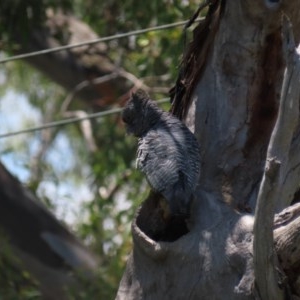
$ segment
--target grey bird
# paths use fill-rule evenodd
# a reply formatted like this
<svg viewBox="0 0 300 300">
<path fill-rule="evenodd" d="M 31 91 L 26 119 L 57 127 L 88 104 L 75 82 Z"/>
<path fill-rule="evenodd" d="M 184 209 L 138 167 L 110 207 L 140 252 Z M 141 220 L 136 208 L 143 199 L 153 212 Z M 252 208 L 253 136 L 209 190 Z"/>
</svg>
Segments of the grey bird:
<svg viewBox="0 0 300 300">
<path fill-rule="evenodd" d="M 189 216 L 190 204 L 193 197 L 200 174 L 200 152 L 198 143 L 192 132 L 186 127 L 184 123 L 171 114 L 160 109 L 144 90 L 138 89 L 131 97 L 125 106 L 122 113 L 122 118 L 125 123 L 127 128 L 127 132 L 139 138 L 136 163 L 137 168 L 144 173 L 148 182 L 154 191 L 160 193 L 167 202 L 171 216 Z"/>
</svg>

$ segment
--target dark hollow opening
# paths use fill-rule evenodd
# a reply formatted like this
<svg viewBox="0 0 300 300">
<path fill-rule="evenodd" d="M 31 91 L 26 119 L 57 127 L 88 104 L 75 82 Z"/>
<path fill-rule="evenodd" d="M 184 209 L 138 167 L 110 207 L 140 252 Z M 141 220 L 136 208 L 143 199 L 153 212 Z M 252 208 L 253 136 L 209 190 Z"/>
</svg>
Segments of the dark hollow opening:
<svg viewBox="0 0 300 300">
<path fill-rule="evenodd" d="M 164 198 L 158 193 L 151 192 L 148 197 L 142 205 L 137 215 L 136 219 L 136 223 L 139 228 L 148 236 L 152 239 L 156 241 L 163 241 L 172 242 L 178 239 L 189 232 L 186 222 L 186 216 L 171 216 L 168 211 Z"/>
</svg>

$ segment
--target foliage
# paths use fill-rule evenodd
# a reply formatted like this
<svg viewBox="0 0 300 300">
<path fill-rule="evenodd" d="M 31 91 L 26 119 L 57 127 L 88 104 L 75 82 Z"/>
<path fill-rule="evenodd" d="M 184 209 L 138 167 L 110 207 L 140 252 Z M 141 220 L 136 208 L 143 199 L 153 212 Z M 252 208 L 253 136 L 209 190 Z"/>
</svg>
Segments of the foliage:
<svg viewBox="0 0 300 300">
<path fill-rule="evenodd" d="M 13 41 L 12 36 L 12 32 L 16 32 L 14 27 L 17 27 L 21 30 L 17 30 L 17 34 L 22 37 L 25 41 L 28 39 L 29 33 L 33 28 L 40 25 L 45 20 L 46 16 L 47 8 L 53 8 L 60 9 L 65 11 L 70 10 L 72 1 L 68 0 L 42 0 L 44 1 L 28 0 L 24 1 L 20 0 L 2 0 L 0 6 L 1 13 L 0 16 L 0 29 L 2 45 L 6 51 L 9 51 L 13 48 L 17 48 L 17 45 Z M 13 26 L 15 30 L 11 30 Z"/>
<path fill-rule="evenodd" d="M 74 194 L 79 193 L 84 185 L 89 187 L 90 195 L 84 195 L 77 205 L 77 212 L 69 219 L 63 219 L 101 258 L 101 267 L 98 284 L 90 286 L 73 299 L 92 299 L 91 294 L 96 299 L 112 299 L 115 293 L 131 246 L 130 233 L 130 222 L 137 207 L 148 192 L 148 187 L 140 173 L 134 170 L 134 162 L 136 142 L 133 138 L 127 137 L 119 115 L 111 116 L 92 121 L 93 136 L 98 149 L 94 152 L 89 152 L 78 124 L 50 130 L 45 149 L 41 156 L 35 161 L 38 152 L 45 143 L 45 137 L 41 132 L 24 138 L 20 136 L 20 144 L 14 144 L 8 139 L 1 145 L 2 151 L 11 152 L 15 161 L 21 162 L 22 168 L 30 174 L 26 179 L 27 183 L 54 212 L 69 210 Z M 173 0 L 140 2 L 131 0 L 121 2 L 114 0 L 100 1 L 92 0 L 60 1 L 54 0 L 32 1 L 4 0 L 0 5 L 3 9 L 0 15 L 0 29 L 3 48 L 8 52 L 16 46 L 10 33 L 11 26 L 18 26 L 25 39 L 31 29 L 40 26 L 45 20 L 47 8 L 58 9 L 72 13 L 86 22 L 101 36 L 105 36 L 137 29 L 184 20 L 190 17 L 199 3 L 195 0 L 187 2 Z M 127 71 L 144 80 L 148 86 L 169 89 L 174 81 L 183 46 L 181 27 L 169 30 L 157 31 L 125 39 L 109 42 L 107 54 Z M 33 109 L 37 110 L 40 116 L 37 122 L 47 122 L 61 118 L 60 109 L 66 95 L 63 90 L 35 70 L 21 62 L 12 62 L 6 65 L 3 72 L 4 83 L 0 90 L 2 96 L 6 95 L 7 91 L 12 90 L 18 95 L 25 95 Z M 5 272 L 8 282 L 12 282 L 11 272 L 15 269 L 11 266 L 4 266 L 5 261 L 0 259 L 0 272 Z M 48 184 L 49 191 L 49 181 L 54 185 L 54 193 L 46 193 L 41 187 Z M 157 93 L 154 98 L 166 97 L 165 93 Z M 4 285 L 0 284 L 0 296 L 4 293 Z M 34 299 L 24 297 L 21 290 L 18 299 Z M 73 107 L 83 109 L 81 104 L 75 103 Z M 34 163 L 38 163 L 38 169 L 34 169 Z M 14 164 L 10 169 L 14 173 Z"/>
<path fill-rule="evenodd" d="M 42 298 L 38 289 L 38 284 L 31 276 L 22 266 L 19 260 L 12 254 L 12 250 L 8 244 L 6 238 L 3 233 L 0 233 L 1 240 L 0 261 L 0 300 L 14 300 L 18 299 L 27 300 L 34 300 Z"/>
<path fill-rule="evenodd" d="M 140 2 L 129 0 L 122 2 L 122 6 L 118 0 L 101 1 L 91 0 L 87 2 L 77 1 L 74 9 L 82 19 L 89 23 L 100 36 L 112 35 L 116 33 L 130 31 L 160 25 L 166 24 L 187 19 L 192 15 L 199 1 L 184 1 L 172 0 Z M 124 58 L 122 65 L 126 70 L 140 77 L 150 76 L 154 77 L 162 74 L 175 75 L 180 56 L 183 49 L 183 42 L 181 39 L 182 32 L 180 28 L 151 32 L 139 36 L 135 36 L 116 41 L 112 41 L 109 45 L 111 51 L 116 51 L 114 57 L 118 57 L 120 52 L 124 52 Z M 96 7 L 100 8 L 97 10 L 93 9 Z"/>
</svg>

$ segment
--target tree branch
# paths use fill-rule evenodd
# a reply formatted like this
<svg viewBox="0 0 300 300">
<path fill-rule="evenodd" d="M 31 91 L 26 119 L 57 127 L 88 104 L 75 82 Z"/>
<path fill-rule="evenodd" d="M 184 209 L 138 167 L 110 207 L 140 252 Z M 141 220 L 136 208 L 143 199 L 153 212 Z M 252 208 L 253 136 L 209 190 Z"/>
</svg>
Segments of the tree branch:
<svg viewBox="0 0 300 300">
<path fill-rule="evenodd" d="M 93 85 L 101 84 L 112 80 L 118 77 L 118 73 L 117 72 L 113 72 L 113 73 L 101 76 L 102 77 L 95 78 L 91 80 L 85 80 L 77 84 L 73 90 L 68 94 L 61 107 L 61 112 L 64 113 L 67 109 L 76 95 L 84 89 L 89 87 Z"/>
<path fill-rule="evenodd" d="M 300 272 L 299 274 L 300 265 L 300 204 L 298 203 L 286 209 L 276 216 L 275 221 L 277 221 L 277 227 L 274 231 L 274 241 L 275 249 L 279 259 L 280 265 L 286 276 L 284 280 L 288 282 L 292 289 L 294 294 L 300 296 Z"/>
<path fill-rule="evenodd" d="M 284 299 L 282 292 L 278 287 L 277 282 L 276 270 L 274 264 L 273 239 L 273 224 L 274 208 L 278 193 L 278 187 L 281 165 L 279 161 L 273 158 L 268 158 L 266 165 L 257 200 L 257 204 L 255 213 L 254 232 L 253 250 L 254 260 L 254 271 L 256 284 L 259 294 L 262 299 Z"/>
<path fill-rule="evenodd" d="M 298 189 L 299 185 L 299 181 L 298 176 L 292 176 L 299 171 L 300 164 L 299 149 L 299 139 L 294 138 L 299 134 L 299 123 L 300 83 L 299 85 L 300 77 L 300 56 L 296 49 L 293 37 L 291 24 L 286 22 L 286 27 L 284 35 L 286 38 L 286 45 L 285 49 L 286 55 L 286 60 L 287 64 L 284 79 L 281 96 L 285 104 L 281 111 L 279 117 L 279 122 L 278 126 L 282 127 L 282 132 L 277 143 L 282 144 L 282 148 L 278 147 L 278 154 L 285 160 L 289 159 L 285 163 L 285 167 L 282 172 L 280 196 L 276 205 L 276 211 L 280 211 L 289 205 L 290 205 L 295 193 Z"/>
<path fill-rule="evenodd" d="M 290 22 L 284 17 L 283 20 L 283 27 L 282 34 L 284 39 L 283 44 L 283 48 L 286 61 L 286 66 L 282 88 L 280 102 L 280 106 L 275 126 L 271 138 L 267 156 L 280 158 L 282 164 L 286 164 L 286 154 L 289 150 L 295 129 L 298 123 L 299 111 L 298 105 L 299 101 L 299 91 L 300 93 L 299 78 L 300 72 L 299 65 L 299 59 L 297 55 Z"/>
<path fill-rule="evenodd" d="M 73 271 L 78 271 L 82 272 L 92 280 L 93 279 L 99 266 L 99 261 L 84 245 L 59 222 L 55 218 L 31 193 L 27 190 L 0 164 L 0 223 L 1 233 L 3 232 L 12 246 L 13 253 L 19 258 L 26 268 L 40 284 L 44 295 L 46 299 L 64 299 L 63 294 L 66 287 L 76 282 Z"/>
<path fill-rule="evenodd" d="M 44 156 L 51 145 L 56 136 L 59 131 L 58 127 L 54 129 L 52 128 L 46 128 L 40 132 L 40 137 L 39 142 L 38 149 L 32 157 L 31 156 L 30 163 L 30 171 L 31 175 L 30 178 L 30 182 L 34 183 L 35 184 L 40 180 L 42 171 L 41 163 L 44 157 Z M 56 107 L 55 103 L 47 103 L 46 106 L 46 114 L 43 119 L 43 123 L 47 123 L 52 121 L 52 117 L 56 109 Z"/>
<path fill-rule="evenodd" d="M 268 149 L 266 165 L 257 200 L 257 204 L 255 213 L 253 250 L 254 254 L 254 269 L 256 284 L 262 299 L 283 299 L 283 293 L 279 288 L 273 248 L 273 219 L 276 205 L 279 201 L 278 199 L 279 191 L 282 185 L 283 175 L 286 171 L 287 165 L 286 153 L 289 152 L 294 131 L 298 122 L 299 110 L 299 84 L 293 87 L 294 80 L 300 81 L 297 72 L 294 72 L 295 56 L 295 47 L 291 27 L 287 18 L 283 18 L 283 33 L 284 41 L 283 45 L 285 52 L 287 65 L 284 77 L 280 101 L 280 106 L 275 126 L 272 133 Z"/>
<path fill-rule="evenodd" d="M 89 151 L 93 153 L 96 151 L 97 151 L 97 147 L 96 143 L 94 139 L 93 132 L 91 124 L 91 120 L 87 119 L 80 121 L 80 128 L 87 145 Z M 68 111 L 64 113 L 64 116 L 69 117 L 73 117 L 82 118 L 87 116 L 88 115 L 85 111 L 81 111 L 77 110 L 79 111 Z"/>
<path fill-rule="evenodd" d="M 107 48 L 104 43 L 97 43 L 96 45 L 84 46 L 65 51 L 43 55 L 26 59 L 26 61 L 64 88 L 72 91 L 74 87 L 85 81 L 89 82 L 96 78 L 113 73 L 117 70 L 116 66 L 106 54 Z M 40 50 L 75 43 L 84 40 L 92 40 L 98 38 L 98 35 L 87 25 L 70 14 L 66 15 L 61 12 L 54 13 L 51 9 L 47 9 L 47 20 L 44 25 L 37 26 L 31 31 L 26 41 L 24 41 L 24 37 L 18 26 L 12 27 L 11 39 L 18 43 L 16 54 Z M 77 96 L 87 102 L 98 106 L 107 105 L 115 102 L 117 98 L 127 92 L 132 85 L 126 78 L 118 76 L 113 78 L 108 82 L 87 85 L 78 91 Z"/>
</svg>

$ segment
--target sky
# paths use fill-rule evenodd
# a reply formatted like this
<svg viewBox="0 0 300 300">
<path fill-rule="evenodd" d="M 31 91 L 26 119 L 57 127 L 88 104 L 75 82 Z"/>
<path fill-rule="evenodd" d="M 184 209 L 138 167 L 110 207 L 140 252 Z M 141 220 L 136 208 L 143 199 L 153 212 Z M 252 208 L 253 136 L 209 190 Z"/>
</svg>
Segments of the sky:
<svg viewBox="0 0 300 300">
<path fill-rule="evenodd" d="M 37 194 L 51 199 L 56 208 L 55 213 L 58 218 L 63 220 L 70 225 L 74 225 L 78 217 L 84 218 L 81 212 L 81 204 L 93 200 L 93 194 L 89 189 L 88 184 L 75 182 L 67 178 L 63 181 L 55 182 L 48 178 L 42 178 Z M 0 145 L 1 161 L 10 172 L 19 179 L 22 183 L 26 184 L 30 177 L 30 173 L 27 166 L 30 159 L 37 149 L 38 143 L 38 133 L 29 133 L 0 139 Z M 38 110 L 31 106 L 27 99 L 24 95 L 16 93 L 12 91 L 8 91 L 1 99 L 0 104 L 0 134 L 16 131 L 26 128 L 40 125 L 42 120 L 41 115 Z M 72 167 L 74 163 L 70 142 L 67 136 L 60 134 L 56 139 L 53 148 L 47 152 L 47 160 L 56 172 L 62 172 Z M 21 149 L 26 151 L 16 151 Z"/>
<path fill-rule="evenodd" d="M 41 117 L 37 110 L 32 107 L 28 102 L 25 96 L 17 94 L 12 91 L 8 91 L 1 99 L 0 104 L 0 134 L 21 130 L 26 126 L 32 126 L 37 125 L 41 118 Z M 22 163 L 22 158 L 15 155 L 13 151 L 18 149 L 24 143 L 26 143 L 27 135 L 19 135 L 6 138 L 0 139 L 1 160 L 11 173 L 16 176 L 19 180 L 23 182 L 29 179 L 29 173 Z"/>
</svg>

